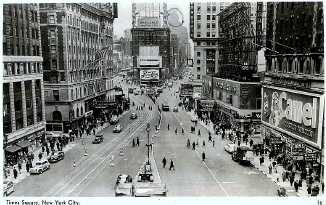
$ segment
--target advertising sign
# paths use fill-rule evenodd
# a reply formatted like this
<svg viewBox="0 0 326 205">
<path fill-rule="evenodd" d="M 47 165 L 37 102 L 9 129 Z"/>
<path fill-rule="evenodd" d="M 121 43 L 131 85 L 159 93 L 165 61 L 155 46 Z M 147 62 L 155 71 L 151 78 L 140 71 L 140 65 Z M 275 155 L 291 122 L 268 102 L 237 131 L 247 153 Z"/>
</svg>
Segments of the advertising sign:
<svg viewBox="0 0 326 205">
<path fill-rule="evenodd" d="M 160 21 L 159 17 L 143 17 L 138 19 L 138 27 L 148 28 L 159 27 L 160 27 Z"/>
<path fill-rule="evenodd" d="M 161 64 L 162 60 L 161 56 L 139 56 L 137 59 L 138 63 L 138 67 L 159 67 L 163 66 Z"/>
<path fill-rule="evenodd" d="M 143 82 L 144 79 L 145 81 L 148 80 L 159 80 L 159 70 L 151 69 L 149 70 L 140 70 L 140 78 Z"/>
<path fill-rule="evenodd" d="M 286 132 L 293 135 L 297 138 L 310 142 L 320 147 L 320 137 L 318 132 L 320 128 L 320 97 L 312 96 L 307 93 L 299 93 L 295 91 L 285 90 L 280 90 L 272 88 L 263 87 L 263 104 L 262 121 L 270 126 L 275 127 L 280 131 Z"/>
<path fill-rule="evenodd" d="M 139 56 L 159 56 L 159 46 L 139 46 Z"/>
<path fill-rule="evenodd" d="M 180 97 L 193 96 L 193 85 L 188 83 L 183 83 L 181 84 Z"/>
</svg>

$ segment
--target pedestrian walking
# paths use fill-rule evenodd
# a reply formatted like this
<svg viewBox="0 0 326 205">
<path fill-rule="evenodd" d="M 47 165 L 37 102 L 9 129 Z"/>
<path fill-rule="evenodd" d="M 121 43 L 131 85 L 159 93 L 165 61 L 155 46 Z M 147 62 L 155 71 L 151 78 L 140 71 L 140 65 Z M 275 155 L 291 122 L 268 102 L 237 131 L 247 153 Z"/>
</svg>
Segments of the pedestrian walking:
<svg viewBox="0 0 326 205">
<path fill-rule="evenodd" d="M 290 183 L 291 187 L 292 187 L 294 180 L 294 176 L 291 175 L 290 178 Z"/>
<path fill-rule="evenodd" d="M 205 147 L 205 140 L 203 140 L 203 147 Z"/>
<path fill-rule="evenodd" d="M 215 147 L 215 140 L 213 140 L 213 147 Z"/>
<path fill-rule="evenodd" d="M 21 173 L 22 165 L 20 159 L 18 162 L 18 169 L 20 175 Z"/>
<path fill-rule="evenodd" d="M 269 174 L 272 174 L 272 165 L 270 164 L 268 168 L 269 170 Z"/>
<path fill-rule="evenodd" d="M 42 153 L 40 152 L 38 156 L 39 160 L 43 159 L 42 158 Z"/>
<path fill-rule="evenodd" d="M 29 162 L 27 162 L 25 168 L 26 168 L 26 172 L 29 173 L 30 166 Z"/>
<path fill-rule="evenodd" d="M 139 138 L 138 136 L 136 139 L 137 146 L 139 147 L 140 143 Z"/>
<path fill-rule="evenodd" d="M 250 147 L 254 146 L 253 145 L 253 140 L 251 138 L 250 143 Z"/>
<path fill-rule="evenodd" d="M 15 167 L 14 167 L 13 171 L 14 177 L 14 179 L 16 179 L 18 175 L 18 173 Z"/>
<path fill-rule="evenodd" d="M 177 127 L 175 130 L 175 134 L 177 135 Z"/>
<path fill-rule="evenodd" d="M 188 137 L 187 142 L 187 148 L 190 148 L 190 141 Z"/>
<path fill-rule="evenodd" d="M 212 142 L 212 137 L 210 135 L 208 138 L 209 143 L 210 142 Z"/>
<path fill-rule="evenodd" d="M 42 147 L 42 151 L 44 154 L 45 149 L 43 145 Z"/>
<path fill-rule="evenodd" d="M 205 154 L 205 152 L 202 152 L 202 161 L 204 162 L 206 157 Z"/>
<path fill-rule="evenodd" d="M 201 136 L 201 133 L 199 128 L 198 132 L 198 136 Z"/>
<path fill-rule="evenodd" d="M 175 168 L 173 160 L 170 160 L 170 166 L 169 170 L 173 170 L 171 169 L 175 170 Z"/>
<path fill-rule="evenodd" d="M 298 180 L 295 180 L 294 185 L 295 191 L 298 192 L 299 185 Z"/>
<path fill-rule="evenodd" d="M 167 161 L 165 157 L 164 157 L 162 161 L 163 167 L 164 168 L 165 168 Z"/>
<path fill-rule="evenodd" d="M 133 137 L 132 143 L 132 147 L 135 147 L 135 139 Z"/>
<path fill-rule="evenodd" d="M 184 129 L 182 127 L 182 134 L 184 134 Z"/>
<path fill-rule="evenodd" d="M 73 165 L 73 167 L 76 167 L 76 164 L 74 160 Z"/>
<path fill-rule="evenodd" d="M 169 123 L 167 127 L 168 129 L 169 131 Z"/>
<path fill-rule="evenodd" d="M 286 174 L 283 170 L 282 175 L 282 179 L 284 183 L 286 180 Z"/>
<path fill-rule="evenodd" d="M 196 146 L 194 141 L 192 144 L 192 149 L 195 150 L 195 146 Z"/>
<path fill-rule="evenodd" d="M 311 184 L 308 184 L 307 187 L 308 187 L 307 190 L 308 195 L 312 194 L 311 193 Z"/>
</svg>

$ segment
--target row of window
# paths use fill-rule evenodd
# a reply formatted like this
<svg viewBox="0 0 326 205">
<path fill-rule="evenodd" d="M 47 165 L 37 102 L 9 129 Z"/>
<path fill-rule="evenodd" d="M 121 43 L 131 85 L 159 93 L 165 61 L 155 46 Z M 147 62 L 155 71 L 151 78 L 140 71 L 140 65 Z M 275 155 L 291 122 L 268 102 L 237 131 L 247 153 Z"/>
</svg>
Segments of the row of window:
<svg viewBox="0 0 326 205">
<path fill-rule="evenodd" d="M 21 75 L 37 73 L 42 73 L 42 64 L 40 63 L 28 62 L 24 62 L 22 63 L 18 62 L 16 63 L 4 63 L 4 76 Z"/>
<path fill-rule="evenodd" d="M 280 57 L 268 58 L 266 64 L 267 62 L 267 72 L 271 72 L 292 73 L 297 74 L 320 75 L 324 73 L 323 62 L 323 57 L 321 56 L 315 56 L 313 57 Z"/>
<path fill-rule="evenodd" d="M 99 77 L 103 76 L 102 71 L 99 67 L 98 69 L 91 70 L 75 71 L 70 72 L 70 82 L 79 82 L 96 78 L 101 78 Z"/>
<path fill-rule="evenodd" d="M 24 6 L 23 4 L 5 4 L 4 7 L 8 7 L 8 11 L 9 11 L 8 15 L 12 17 L 18 18 L 18 17 L 22 19 L 31 20 L 31 22 L 38 22 L 38 11 L 33 9 L 29 8 L 30 7 L 29 3 L 28 6 Z M 5 8 L 4 9 L 5 11 Z M 29 18 L 30 17 L 32 18 Z"/>
<path fill-rule="evenodd" d="M 207 21 L 208 21 L 212 20 L 213 22 L 217 19 L 216 15 L 207 15 L 206 17 Z M 200 21 L 201 19 L 201 15 L 199 14 L 197 14 L 197 21 Z"/>
<path fill-rule="evenodd" d="M 211 28 L 214 29 L 216 28 L 216 24 L 215 23 L 209 24 L 211 23 L 207 23 L 206 28 L 209 29 Z M 201 24 L 199 23 L 197 23 L 197 29 L 200 30 L 201 28 Z"/>
<path fill-rule="evenodd" d="M 216 33 L 215 32 L 211 33 L 212 32 L 207 32 L 206 35 L 206 37 L 210 37 L 215 38 L 216 37 Z M 202 37 L 201 34 L 201 32 L 197 32 L 197 37 Z M 204 37 L 204 36 L 203 35 L 203 37 Z"/>
<path fill-rule="evenodd" d="M 40 47 L 37 43 L 33 45 L 30 45 L 30 43 L 23 44 L 19 43 L 19 42 L 15 44 L 13 40 L 12 40 L 8 42 L 6 41 L 7 40 L 3 41 L 3 54 L 6 55 L 25 56 L 40 56 Z"/>
<path fill-rule="evenodd" d="M 207 10 L 207 13 L 213 12 L 214 14 L 216 11 L 216 6 L 213 6 L 207 5 L 206 12 Z M 198 13 L 202 11 L 202 6 L 197 6 L 197 11 Z"/>
</svg>

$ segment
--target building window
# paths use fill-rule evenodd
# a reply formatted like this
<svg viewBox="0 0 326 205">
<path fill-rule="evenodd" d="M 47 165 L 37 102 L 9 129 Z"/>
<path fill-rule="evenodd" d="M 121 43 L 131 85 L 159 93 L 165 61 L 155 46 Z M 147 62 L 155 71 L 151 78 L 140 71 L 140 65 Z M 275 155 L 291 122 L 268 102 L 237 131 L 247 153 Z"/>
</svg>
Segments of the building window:
<svg viewBox="0 0 326 205">
<path fill-rule="evenodd" d="M 210 23 L 207 23 L 207 29 L 211 28 L 210 27 Z"/>
<path fill-rule="evenodd" d="M 216 6 L 212 6 L 212 12 L 215 13 L 216 11 Z"/>
<path fill-rule="evenodd" d="M 197 72 L 200 72 L 201 68 L 199 67 L 197 67 Z"/>
<path fill-rule="evenodd" d="M 197 63 L 198 64 L 200 64 L 200 60 L 198 58 Z"/>
<path fill-rule="evenodd" d="M 201 53 L 199 52 L 197 52 L 197 57 L 200 57 Z"/>
<path fill-rule="evenodd" d="M 56 52 L 56 46 L 55 45 L 51 45 L 51 54 L 55 54 Z"/>
<path fill-rule="evenodd" d="M 201 11 L 201 7 L 199 5 L 197 8 L 197 12 L 200 12 Z"/>
<path fill-rule="evenodd" d="M 212 19 L 213 21 L 216 20 L 216 16 L 214 15 L 212 15 Z"/>
<path fill-rule="evenodd" d="M 201 20 L 201 15 L 197 15 L 197 20 Z"/>
<path fill-rule="evenodd" d="M 51 24 L 55 24 L 55 19 L 54 15 L 50 15 L 49 18 L 49 23 Z"/>
<path fill-rule="evenodd" d="M 207 32 L 206 36 L 209 37 L 210 37 L 210 32 Z"/>
<path fill-rule="evenodd" d="M 59 90 L 53 90 L 53 97 L 55 101 L 59 101 Z"/>
<path fill-rule="evenodd" d="M 201 29 L 201 24 L 199 23 L 198 22 L 197 27 L 198 30 Z"/>
<path fill-rule="evenodd" d="M 197 79 L 200 80 L 200 75 L 197 75 Z"/>
<path fill-rule="evenodd" d="M 215 33 L 212 33 L 212 37 L 215 37 Z M 212 45 L 215 45 L 215 42 L 212 42 Z"/>
<path fill-rule="evenodd" d="M 211 11 L 211 7 L 209 5 L 207 8 L 207 12 L 210 13 Z"/>
<path fill-rule="evenodd" d="M 201 37 L 201 33 L 199 32 L 197 32 L 197 37 Z"/>
<path fill-rule="evenodd" d="M 209 14 L 208 16 L 207 14 L 207 20 L 209 21 L 211 19 Z"/>
<path fill-rule="evenodd" d="M 214 23 L 212 23 L 212 28 L 215 29 L 216 28 L 216 24 Z"/>
</svg>

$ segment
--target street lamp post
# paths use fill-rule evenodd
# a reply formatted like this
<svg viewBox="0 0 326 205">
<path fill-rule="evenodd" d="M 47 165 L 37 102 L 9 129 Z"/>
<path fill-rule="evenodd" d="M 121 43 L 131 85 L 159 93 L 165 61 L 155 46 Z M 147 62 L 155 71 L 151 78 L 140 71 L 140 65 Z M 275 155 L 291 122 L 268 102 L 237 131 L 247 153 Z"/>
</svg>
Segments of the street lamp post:
<svg viewBox="0 0 326 205">
<path fill-rule="evenodd" d="M 151 146 L 149 140 L 150 125 L 151 124 L 147 123 L 147 129 L 146 127 L 147 135 L 147 145 L 146 143 L 147 149 L 147 158 L 148 156 L 147 161 L 147 165 L 150 165 L 149 156 L 149 147 Z"/>
</svg>

